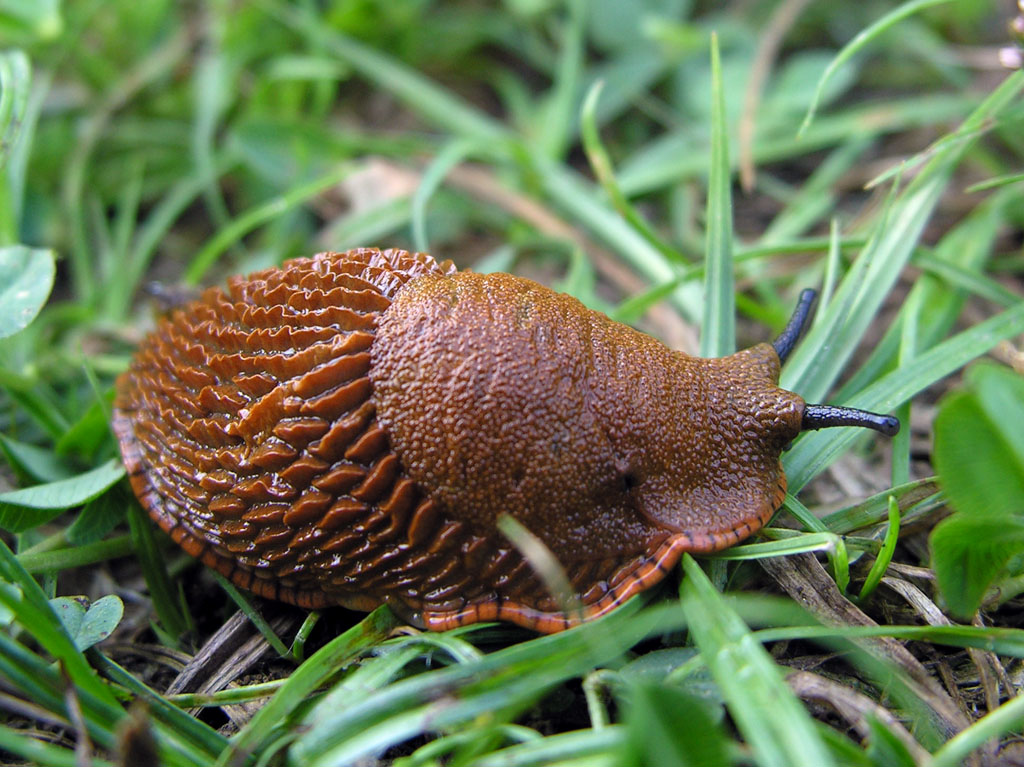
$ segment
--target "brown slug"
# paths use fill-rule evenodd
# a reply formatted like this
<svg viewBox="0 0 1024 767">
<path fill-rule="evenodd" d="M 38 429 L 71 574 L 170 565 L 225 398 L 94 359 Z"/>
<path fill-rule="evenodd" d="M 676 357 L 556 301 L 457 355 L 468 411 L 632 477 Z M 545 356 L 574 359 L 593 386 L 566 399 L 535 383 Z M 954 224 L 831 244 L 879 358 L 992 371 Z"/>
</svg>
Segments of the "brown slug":
<svg viewBox="0 0 1024 767">
<path fill-rule="evenodd" d="M 900 425 L 894 417 L 811 404 L 777 386 L 780 367 L 808 318 L 814 293 L 808 290 L 781 338 L 716 360 L 690 357 L 530 280 L 508 275 L 462 272 L 425 254 L 367 248 L 298 259 L 212 289 L 160 322 L 118 381 L 113 424 L 133 488 L 152 518 L 185 550 L 247 590 L 308 608 L 340 605 L 365 611 L 385 602 L 414 624 L 438 630 L 496 618 L 550 633 L 604 613 L 662 579 L 684 552 L 710 552 L 736 544 L 766 524 L 783 501 L 786 485 L 779 454 L 802 430 L 855 424 L 893 435 Z M 508 513 L 543 541 L 563 568 L 581 607 L 568 615 L 496 523 Z"/>
</svg>

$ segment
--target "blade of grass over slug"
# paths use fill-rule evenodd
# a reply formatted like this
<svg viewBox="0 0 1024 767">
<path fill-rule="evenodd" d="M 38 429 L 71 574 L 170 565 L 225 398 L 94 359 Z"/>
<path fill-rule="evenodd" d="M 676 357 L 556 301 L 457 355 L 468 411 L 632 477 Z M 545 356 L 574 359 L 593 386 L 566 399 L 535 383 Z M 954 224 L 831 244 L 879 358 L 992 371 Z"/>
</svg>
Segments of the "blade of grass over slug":
<svg viewBox="0 0 1024 767">
<path fill-rule="evenodd" d="M 844 404 L 875 411 L 888 412 L 921 391 L 988 351 L 1001 341 L 1024 332 L 1024 303 L 967 330 L 921 354 L 906 365 L 886 375 Z M 859 436 L 856 429 L 832 429 L 803 435 L 783 458 L 790 492 L 795 493 L 830 464 Z"/>
<path fill-rule="evenodd" d="M 549 592 L 557 601 L 560 607 L 569 615 L 583 617 L 582 607 L 560 562 L 540 538 L 514 517 L 507 513 L 501 515 L 497 521 L 498 530 L 514 545 L 528 562 Z"/>
<path fill-rule="evenodd" d="M 914 0 L 896 8 L 868 27 L 857 34 L 832 60 L 819 80 L 806 116 L 798 132 L 798 136 L 803 136 L 810 125 L 813 119 L 827 83 L 836 71 L 846 63 L 857 53 L 880 35 L 894 26 L 900 21 L 926 8 L 950 2 L 953 0 Z"/>
<path fill-rule="evenodd" d="M 946 186 L 951 173 L 968 146 L 968 142 L 945 149 L 933 157 L 910 184 L 892 200 L 871 239 L 842 281 L 821 320 L 810 329 L 805 339 L 798 345 L 782 373 L 781 386 L 799 392 L 809 401 L 821 401 L 839 376 L 908 260 L 935 205 Z M 1005 80 L 958 128 L 958 133 L 971 131 L 977 124 L 994 116 L 1014 100 L 1024 85 L 1024 72 L 1016 72 Z"/>
<path fill-rule="evenodd" d="M 721 357 L 735 352 L 735 289 L 733 278 L 731 172 L 729 160 L 725 101 L 717 34 L 711 34 L 711 96 L 712 100 L 711 153 L 707 196 L 705 274 L 704 289 L 705 299 L 700 338 L 700 357 Z"/>
<path fill-rule="evenodd" d="M 786 684 L 780 669 L 740 619 L 726 604 L 693 558 L 686 554 L 683 559 L 685 577 L 681 589 L 682 606 L 693 639 L 726 700 L 731 715 L 754 755 L 754 761 L 762 767 L 827 767 L 834 763 L 810 716 Z"/>
</svg>

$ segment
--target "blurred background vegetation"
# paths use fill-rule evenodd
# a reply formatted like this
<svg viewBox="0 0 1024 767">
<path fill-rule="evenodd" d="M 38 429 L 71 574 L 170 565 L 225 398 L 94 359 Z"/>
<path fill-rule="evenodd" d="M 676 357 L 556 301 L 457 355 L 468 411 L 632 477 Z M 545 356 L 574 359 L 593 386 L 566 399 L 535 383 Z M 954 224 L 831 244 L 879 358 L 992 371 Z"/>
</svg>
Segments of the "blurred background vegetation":
<svg viewBox="0 0 1024 767">
<path fill-rule="evenodd" d="M 12 549 L 1 552 L 0 748 L 39 764 L 73 764 L 74 750 L 129 765 L 132 749 L 168 764 L 228 764 L 236 747 L 260 764 L 351 764 L 357 757 L 413 764 L 951 764 L 1009 759 L 1024 713 L 1016 700 L 1024 642 L 1018 629 L 1024 572 L 1024 456 L 1020 353 L 1024 138 L 1019 66 L 1024 25 L 1013 2 L 738 0 L 726 3 L 683 0 L 275 0 L 241 1 L 0 0 L 0 451 L 0 524 Z M 545 281 L 688 352 L 724 353 L 780 331 L 802 287 L 822 288 L 821 312 L 782 380 L 805 397 L 897 411 L 905 427 L 891 448 L 841 435 L 803 437 L 785 461 L 794 497 L 758 548 L 709 562 L 709 579 L 690 561 L 681 597 L 656 608 L 633 607 L 569 634 L 539 639 L 508 627 L 386 639 L 395 619 L 331 614 L 320 622 L 263 602 L 262 646 L 201 700 L 185 682 L 158 696 L 179 675 L 210 676 L 209 637 L 229 630 L 234 598 L 147 527 L 127 489 L 107 423 L 113 381 L 152 322 L 154 300 L 300 255 L 367 245 L 420 249 L 478 271 L 509 270 Z M 739 587 L 823 595 L 800 610 L 769 595 L 721 598 Z M 993 359 L 944 402 L 932 439 L 938 403 L 965 363 L 991 351 Z M 712 92 L 712 33 L 720 51 L 720 86 Z M 276 696 L 255 718 L 240 705 Z M 128 697 L 149 701 L 126 715 Z"/>
</svg>

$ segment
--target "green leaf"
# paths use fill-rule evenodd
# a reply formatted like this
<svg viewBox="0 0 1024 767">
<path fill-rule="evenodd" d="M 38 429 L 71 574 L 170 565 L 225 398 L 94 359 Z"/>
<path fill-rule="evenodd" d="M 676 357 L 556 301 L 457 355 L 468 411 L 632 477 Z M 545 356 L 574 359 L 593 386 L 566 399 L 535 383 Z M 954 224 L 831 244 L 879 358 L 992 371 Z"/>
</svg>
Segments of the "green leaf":
<svg viewBox="0 0 1024 767">
<path fill-rule="evenodd" d="M 978 610 L 986 591 L 1004 569 L 1011 558 L 1024 551 L 1024 519 L 1002 515 L 973 516 L 959 512 L 937 525 L 930 537 L 932 564 L 940 590 L 951 612 L 967 620 Z"/>
<path fill-rule="evenodd" d="M 1024 431 L 1020 428 L 1024 421 L 1024 377 L 1009 368 L 999 365 L 983 363 L 972 367 L 965 375 L 971 389 L 977 393 L 978 400 L 990 424 L 1009 449 L 1008 459 L 1015 461 L 1018 474 L 1024 476 Z M 1018 509 L 1024 512 L 1024 499 Z"/>
<path fill-rule="evenodd" d="M 125 519 L 125 512 L 132 501 L 118 485 L 110 492 L 104 493 L 86 504 L 67 530 L 66 536 L 69 543 L 78 546 L 98 542 Z"/>
<path fill-rule="evenodd" d="M 123 615 L 124 607 L 120 598 L 115 595 L 108 595 L 98 600 L 90 605 L 85 597 L 60 597 L 50 600 L 51 605 L 78 649 L 83 651 L 107 638 L 117 626 Z"/>
<path fill-rule="evenodd" d="M 1013 402 L 1015 387 L 1008 384 L 1024 383 L 1005 378 L 988 366 L 972 371 L 972 383 L 984 381 L 984 389 L 994 401 L 988 403 L 973 391 L 957 392 L 944 399 L 934 425 L 935 436 L 934 461 L 942 485 L 955 509 L 975 515 L 1007 515 L 1024 512 L 1024 454 L 1016 453 L 1018 436 L 1011 433 L 1024 422 L 1024 398 Z"/>
<path fill-rule="evenodd" d="M 709 712 L 707 703 L 681 690 L 652 683 L 631 684 L 626 722 L 627 732 L 622 765 L 677 765 L 681 767 L 694 767 L 712 765 L 725 765 L 730 762 L 724 734 Z"/>
<path fill-rule="evenodd" d="M 0 338 L 11 336 L 26 327 L 37 315 L 49 296 L 53 286 L 55 274 L 54 252 L 47 249 L 32 249 L 21 244 L 0 248 Z"/>
<path fill-rule="evenodd" d="M 591 0 L 569 0 L 566 4 L 568 13 L 562 24 L 559 59 L 553 85 L 545 97 L 543 105 L 539 111 L 540 121 L 536 128 L 537 144 L 541 152 L 554 159 L 562 159 L 574 136 L 574 120 L 580 83 L 585 67 L 585 27 Z"/>
<path fill-rule="evenodd" d="M 93 470 L 70 478 L 0 494 L 0 527 L 11 532 L 21 532 L 51 519 L 63 510 L 83 504 L 97 497 L 122 478 L 126 472 L 119 459 L 112 459 Z"/>
<path fill-rule="evenodd" d="M 50 482 L 68 478 L 73 475 L 73 471 L 68 468 L 52 450 L 47 450 L 39 447 L 14 440 L 0 433 L 0 450 L 4 455 L 12 469 L 25 475 L 38 482 Z"/>
<path fill-rule="evenodd" d="M 97 398 L 68 429 L 56 443 L 56 452 L 61 455 L 75 455 L 85 460 L 94 456 L 100 448 L 107 444 L 110 434 L 109 426 L 110 418 L 109 404 L 113 402 L 114 393 L 112 389 L 103 395 L 102 399 Z"/>
</svg>

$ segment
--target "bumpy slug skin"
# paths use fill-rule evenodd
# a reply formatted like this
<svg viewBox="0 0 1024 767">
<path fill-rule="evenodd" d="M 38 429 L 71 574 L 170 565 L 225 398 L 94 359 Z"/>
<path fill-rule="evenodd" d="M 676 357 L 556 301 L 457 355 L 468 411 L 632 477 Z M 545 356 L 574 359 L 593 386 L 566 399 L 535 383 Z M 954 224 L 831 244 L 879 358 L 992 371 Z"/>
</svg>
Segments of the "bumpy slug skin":
<svg viewBox="0 0 1024 767">
<path fill-rule="evenodd" d="M 362 249 L 295 260 L 213 289 L 160 323 L 117 384 L 114 426 L 135 493 L 159 525 L 189 553 L 256 594 L 312 608 L 338 604 L 364 611 L 384 602 L 415 624 L 439 630 L 482 620 L 507 620 L 541 631 L 555 631 L 604 612 L 660 580 L 685 551 L 707 552 L 733 545 L 764 525 L 781 503 L 786 489 L 778 454 L 798 434 L 804 400 L 777 387 L 779 357 L 765 344 L 722 359 L 691 358 L 531 281 L 505 275 L 463 274 L 425 254 Z M 502 514 L 512 515 L 543 541 L 564 568 L 582 609 L 567 615 L 495 523 Z"/>
</svg>

